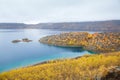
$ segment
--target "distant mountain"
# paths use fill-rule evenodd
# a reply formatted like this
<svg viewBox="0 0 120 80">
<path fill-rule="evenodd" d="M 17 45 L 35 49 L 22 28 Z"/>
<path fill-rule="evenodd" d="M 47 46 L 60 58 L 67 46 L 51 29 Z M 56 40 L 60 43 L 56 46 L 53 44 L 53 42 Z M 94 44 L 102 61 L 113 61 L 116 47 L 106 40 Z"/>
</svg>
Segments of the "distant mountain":
<svg viewBox="0 0 120 80">
<path fill-rule="evenodd" d="M 0 23 L 0 29 L 23 29 L 27 27 L 27 25 L 22 23 Z"/>
<path fill-rule="evenodd" d="M 0 23 L 0 29 L 49 29 L 64 30 L 71 30 L 86 31 L 120 31 L 120 20 L 110 20 L 108 21 L 99 21 L 85 22 L 68 22 L 54 23 L 41 23 L 33 25 L 31 24 L 27 25 L 29 24 L 19 23 Z"/>
</svg>

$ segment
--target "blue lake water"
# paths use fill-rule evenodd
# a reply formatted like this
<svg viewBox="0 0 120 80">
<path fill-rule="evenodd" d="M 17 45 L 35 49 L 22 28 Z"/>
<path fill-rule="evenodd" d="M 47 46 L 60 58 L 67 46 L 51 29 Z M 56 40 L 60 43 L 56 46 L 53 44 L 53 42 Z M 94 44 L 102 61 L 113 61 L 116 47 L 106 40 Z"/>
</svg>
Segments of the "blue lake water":
<svg viewBox="0 0 120 80">
<path fill-rule="evenodd" d="M 68 31 L 58 31 L 50 30 L 34 29 L 23 29 L 18 30 L 14 29 L 1 29 L 0 32 L 0 72 L 2 72 L 17 68 L 26 66 L 35 64 L 41 62 L 49 60 L 58 59 L 67 58 L 71 58 L 84 55 L 85 54 L 90 54 L 90 52 L 83 50 L 79 48 L 66 48 L 51 46 L 39 43 L 38 40 L 42 37 L 55 34 L 58 34 L 62 32 L 70 32 Z M 14 44 L 15 43 L 11 43 L 12 40 L 18 39 L 22 39 L 23 38 L 28 38 L 34 41 L 27 43 L 22 42 Z"/>
</svg>

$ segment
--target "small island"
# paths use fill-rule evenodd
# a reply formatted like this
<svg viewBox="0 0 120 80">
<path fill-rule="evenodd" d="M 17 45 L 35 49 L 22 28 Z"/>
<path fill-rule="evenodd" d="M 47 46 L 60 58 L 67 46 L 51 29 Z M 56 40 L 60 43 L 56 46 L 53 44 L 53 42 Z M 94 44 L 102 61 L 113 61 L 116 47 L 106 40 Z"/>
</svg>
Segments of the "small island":
<svg viewBox="0 0 120 80">
<path fill-rule="evenodd" d="M 16 43 L 23 42 L 32 42 L 32 40 L 30 40 L 27 38 L 23 38 L 22 40 L 18 40 L 17 38 L 17 40 L 13 40 L 12 43 Z"/>
<path fill-rule="evenodd" d="M 22 42 L 31 42 L 33 41 L 28 39 L 28 38 L 24 38 L 23 37 Z"/>
<path fill-rule="evenodd" d="M 58 46 L 71 47 L 82 47 L 87 50 L 96 52 L 100 53 L 98 52 L 110 52 L 119 51 L 120 49 L 120 33 L 118 32 L 113 32 L 97 33 L 92 34 L 85 32 L 70 32 L 68 33 L 62 33 L 58 35 L 47 36 L 40 39 L 39 42 L 50 45 Z"/>
<path fill-rule="evenodd" d="M 16 43 L 21 42 L 21 40 L 13 40 L 12 43 Z"/>
</svg>

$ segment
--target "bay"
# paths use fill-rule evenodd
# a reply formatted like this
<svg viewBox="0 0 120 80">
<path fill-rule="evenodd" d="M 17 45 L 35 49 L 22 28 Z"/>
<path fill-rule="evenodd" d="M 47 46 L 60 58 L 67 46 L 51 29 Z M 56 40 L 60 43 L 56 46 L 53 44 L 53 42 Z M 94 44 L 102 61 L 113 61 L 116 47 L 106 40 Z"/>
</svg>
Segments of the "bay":
<svg viewBox="0 0 120 80">
<path fill-rule="evenodd" d="M 70 31 L 61 31 L 53 30 L 37 29 L 0 29 L 0 72 L 8 71 L 14 69 L 31 65 L 39 63 L 45 61 L 57 59 L 70 58 L 72 58 L 84 55 L 85 54 L 91 54 L 91 52 L 84 50 L 80 48 L 72 48 L 58 47 L 46 45 L 38 42 L 39 39 L 45 36 L 59 34 L 63 32 L 72 32 Z M 21 39 L 23 38 L 27 38 L 34 41 L 27 43 L 23 42 L 17 43 L 15 44 L 10 41 L 17 39 Z M 92 33 L 94 32 L 89 32 Z"/>
</svg>

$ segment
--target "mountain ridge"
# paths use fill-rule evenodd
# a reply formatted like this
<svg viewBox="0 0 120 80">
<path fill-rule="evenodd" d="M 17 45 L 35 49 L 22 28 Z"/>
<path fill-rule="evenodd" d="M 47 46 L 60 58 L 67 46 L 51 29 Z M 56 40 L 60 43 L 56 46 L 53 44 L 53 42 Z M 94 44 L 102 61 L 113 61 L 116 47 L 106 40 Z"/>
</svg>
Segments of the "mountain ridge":
<svg viewBox="0 0 120 80">
<path fill-rule="evenodd" d="M 0 23 L 0 29 L 48 29 L 63 30 L 71 30 L 86 31 L 120 31 L 120 20 L 108 20 L 104 21 L 93 21 L 79 22 L 61 22 L 51 23 L 53 22 L 49 23 L 44 23 L 32 24 L 18 23 Z"/>
</svg>

